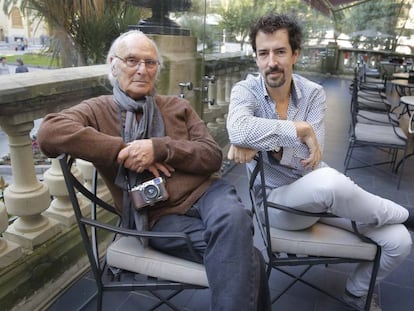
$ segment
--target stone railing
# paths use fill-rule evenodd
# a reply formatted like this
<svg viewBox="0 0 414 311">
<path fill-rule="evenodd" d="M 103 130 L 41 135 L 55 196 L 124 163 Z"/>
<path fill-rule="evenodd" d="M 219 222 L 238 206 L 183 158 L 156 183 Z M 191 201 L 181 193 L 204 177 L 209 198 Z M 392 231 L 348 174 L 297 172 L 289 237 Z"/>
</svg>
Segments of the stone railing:
<svg viewBox="0 0 414 311">
<path fill-rule="evenodd" d="M 69 284 L 87 270 L 88 266 L 80 239 L 69 199 L 58 163 L 54 159 L 41 173 L 35 164 L 30 133 L 34 127 L 34 121 L 40 119 L 48 113 L 58 111 L 78 103 L 83 99 L 106 93 L 110 90 L 106 76 L 107 72 L 107 65 L 39 71 L 0 77 L 0 127 L 7 134 L 10 156 L 11 182 L 4 192 L 4 204 L 0 202 L 0 304 L 4 310 L 16 310 L 24 306 L 29 310 L 38 310 L 43 308 Z M 205 75 L 198 83 L 191 81 L 195 87 L 190 92 L 202 92 L 204 100 L 193 105 L 201 105 L 202 116 L 214 137 L 224 149 L 227 144 L 225 121 L 231 88 L 235 82 L 241 79 L 250 66 L 249 62 L 237 61 L 237 57 L 228 60 L 215 57 L 206 62 Z M 90 165 L 81 162 L 78 166 L 87 183 L 90 178 Z M 14 221 L 9 221 L 9 216 L 13 216 Z"/>
</svg>

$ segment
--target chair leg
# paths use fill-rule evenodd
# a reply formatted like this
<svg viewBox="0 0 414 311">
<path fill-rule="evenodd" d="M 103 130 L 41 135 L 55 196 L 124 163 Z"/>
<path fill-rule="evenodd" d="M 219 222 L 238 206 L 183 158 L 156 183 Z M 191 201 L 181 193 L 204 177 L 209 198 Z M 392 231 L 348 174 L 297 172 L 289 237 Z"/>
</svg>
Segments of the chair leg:
<svg viewBox="0 0 414 311">
<path fill-rule="evenodd" d="M 364 309 L 365 311 L 369 311 L 370 309 L 371 302 L 373 295 L 377 277 L 378 272 L 380 263 L 381 249 L 378 245 L 374 263 L 373 264 L 370 283 L 367 295 Z"/>
<path fill-rule="evenodd" d="M 161 295 L 154 291 L 150 291 L 151 294 L 157 298 L 158 298 L 159 302 L 154 306 L 150 309 L 152 310 L 150 311 L 155 310 L 160 306 L 165 304 L 166 305 L 170 308 L 175 311 L 180 311 L 180 308 L 179 308 L 170 302 L 170 298 L 171 299 L 177 295 L 182 292 L 182 290 L 179 290 L 175 291 L 166 297 L 161 296 Z"/>
<path fill-rule="evenodd" d="M 406 158 L 405 160 L 403 157 L 401 165 L 401 169 L 400 172 L 396 171 L 396 172 L 398 175 L 398 179 L 397 190 L 399 190 L 401 182 L 403 171 L 405 163 Z"/>
<path fill-rule="evenodd" d="M 280 268 L 276 267 L 275 268 L 276 270 L 289 276 L 293 279 L 288 286 L 284 288 L 282 292 L 272 299 L 271 302 L 272 305 L 282 296 L 294 285 L 299 281 L 301 281 L 301 278 L 310 270 L 312 266 L 309 265 L 297 276 Z"/>
<path fill-rule="evenodd" d="M 103 295 L 102 290 L 98 290 L 97 297 L 97 311 L 101 311 L 102 309 Z"/>
<path fill-rule="evenodd" d="M 346 173 L 348 169 L 349 165 L 352 155 L 354 147 L 354 142 L 350 141 L 346 155 L 344 163 L 344 173 Z"/>
</svg>

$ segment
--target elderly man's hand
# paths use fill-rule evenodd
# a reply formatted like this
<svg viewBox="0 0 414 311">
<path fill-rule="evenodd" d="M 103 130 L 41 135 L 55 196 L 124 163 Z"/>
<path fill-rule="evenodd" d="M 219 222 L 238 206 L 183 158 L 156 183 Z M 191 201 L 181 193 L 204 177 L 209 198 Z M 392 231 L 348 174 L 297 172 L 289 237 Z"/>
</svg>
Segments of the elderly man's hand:
<svg viewBox="0 0 414 311">
<path fill-rule="evenodd" d="M 233 145 L 230 145 L 230 147 L 227 156 L 228 159 L 232 160 L 237 163 L 245 163 L 249 162 L 253 159 L 257 152 L 256 150 L 251 149 L 237 146 Z"/>
<path fill-rule="evenodd" d="M 161 172 L 166 176 L 171 176 L 171 172 L 175 169 L 169 165 L 165 163 L 160 163 L 154 162 L 154 154 L 152 140 L 150 139 L 142 139 L 140 140 L 136 140 L 130 143 L 124 148 L 119 152 L 117 159 L 118 163 L 123 164 L 127 168 L 138 173 L 141 173 L 145 170 L 149 170 L 154 176 L 159 177 Z"/>
</svg>

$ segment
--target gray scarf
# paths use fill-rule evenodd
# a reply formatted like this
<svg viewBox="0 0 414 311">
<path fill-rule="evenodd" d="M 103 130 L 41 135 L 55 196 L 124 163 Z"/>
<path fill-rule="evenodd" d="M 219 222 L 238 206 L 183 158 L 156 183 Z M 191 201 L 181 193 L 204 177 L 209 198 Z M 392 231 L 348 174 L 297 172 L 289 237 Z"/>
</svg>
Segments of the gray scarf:
<svg viewBox="0 0 414 311">
<path fill-rule="evenodd" d="M 120 89 L 118 83 L 116 83 L 113 89 L 114 99 L 121 111 L 126 111 L 126 116 L 123 140 L 128 143 L 134 140 L 155 137 L 160 137 L 165 136 L 164 123 L 160 112 L 156 104 L 153 96 L 146 96 L 144 100 L 135 100 L 130 97 Z M 137 122 L 136 113 L 142 113 L 142 117 L 139 123 Z"/>
<path fill-rule="evenodd" d="M 160 137 L 165 136 L 165 132 L 163 119 L 153 96 L 146 96 L 144 100 L 135 100 L 120 89 L 117 81 L 113 88 L 114 99 L 118 106 L 121 116 L 123 111 L 126 111 L 126 116 L 124 128 L 122 124 L 122 119 L 120 116 L 121 128 L 123 138 L 126 143 L 140 139 L 145 139 L 153 137 Z M 130 227 L 132 222 L 132 217 L 134 217 L 136 228 L 139 230 L 148 230 L 148 220 L 145 208 L 138 211 L 132 207 L 132 203 L 127 189 L 143 182 L 147 173 L 140 174 L 128 170 L 121 165 L 118 171 L 118 175 L 115 183 L 124 189 L 123 202 L 123 223 L 125 227 Z M 143 114 L 139 123 L 137 122 L 136 113 Z M 144 245 L 148 242 L 144 239 L 141 239 Z M 126 181 L 131 184 L 125 185 Z"/>
</svg>

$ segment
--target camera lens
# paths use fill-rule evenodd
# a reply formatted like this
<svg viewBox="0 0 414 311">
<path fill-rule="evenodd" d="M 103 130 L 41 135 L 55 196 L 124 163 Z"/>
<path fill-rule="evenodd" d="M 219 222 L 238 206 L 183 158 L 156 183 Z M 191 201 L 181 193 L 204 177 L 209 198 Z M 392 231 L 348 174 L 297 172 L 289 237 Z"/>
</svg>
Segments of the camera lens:
<svg viewBox="0 0 414 311">
<path fill-rule="evenodd" d="M 159 188 L 157 186 L 153 185 L 147 185 L 144 190 L 143 192 L 145 196 L 148 200 L 152 200 L 157 198 L 159 194 Z"/>
</svg>

